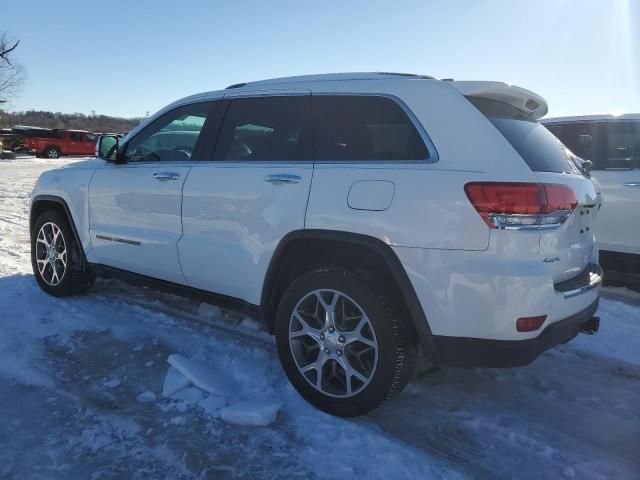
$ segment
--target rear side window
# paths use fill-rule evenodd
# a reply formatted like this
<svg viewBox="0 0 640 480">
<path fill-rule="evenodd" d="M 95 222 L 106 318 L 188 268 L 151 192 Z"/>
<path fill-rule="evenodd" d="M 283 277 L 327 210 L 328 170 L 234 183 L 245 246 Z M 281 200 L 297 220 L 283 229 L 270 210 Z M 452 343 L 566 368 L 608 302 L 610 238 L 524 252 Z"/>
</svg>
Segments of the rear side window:
<svg viewBox="0 0 640 480">
<path fill-rule="evenodd" d="M 528 114 L 510 105 L 494 100 L 480 98 L 466 97 L 501 133 L 533 171 L 546 172 L 579 174 L 580 172 L 573 160 L 573 155 L 547 128 L 535 121 L 530 120 Z"/>
<path fill-rule="evenodd" d="M 317 160 L 343 160 L 347 161 L 372 160 L 424 160 L 429 158 L 428 150 L 414 125 L 403 109 L 394 100 L 380 96 L 317 95 L 313 97 L 314 129 Z"/>
<path fill-rule="evenodd" d="M 533 171 L 577 174 L 579 172 L 572 159 L 571 152 L 544 126 L 536 122 L 506 118 L 487 117 L 509 142 Z"/>
<path fill-rule="evenodd" d="M 73 141 L 82 141 L 83 139 L 83 134 L 79 132 L 71 132 L 70 135 L 70 139 Z"/>
<path fill-rule="evenodd" d="M 295 161 L 310 159 L 308 135 L 305 125 L 305 106 L 309 101 L 309 96 L 273 96 L 235 99 L 231 101 L 222 126 L 214 157 L 217 160 L 242 161 Z"/>
</svg>

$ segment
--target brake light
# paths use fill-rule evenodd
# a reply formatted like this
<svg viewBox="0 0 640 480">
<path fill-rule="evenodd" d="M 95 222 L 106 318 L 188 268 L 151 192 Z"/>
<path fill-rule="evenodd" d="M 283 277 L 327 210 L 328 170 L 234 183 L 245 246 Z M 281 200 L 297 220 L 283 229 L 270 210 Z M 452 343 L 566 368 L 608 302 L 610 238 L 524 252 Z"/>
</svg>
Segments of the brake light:
<svg viewBox="0 0 640 480">
<path fill-rule="evenodd" d="M 525 317 L 517 319 L 516 323 L 516 327 L 518 332 L 526 332 L 538 330 L 542 326 L 546 319 L 546 315 L 541 316 L 531 317 Z"/>
<path fill-rule="evenodd" d="M 472 204 L 489 227 L 493 229 L 545 229 L 558 227 L 566 220 L 576 207 L 578 203 L 574 193 L 568 186 L 556 184 L 526 183 L 504 182 L 472 182 L 465 185 L 465 191 Z"/>
</svg>

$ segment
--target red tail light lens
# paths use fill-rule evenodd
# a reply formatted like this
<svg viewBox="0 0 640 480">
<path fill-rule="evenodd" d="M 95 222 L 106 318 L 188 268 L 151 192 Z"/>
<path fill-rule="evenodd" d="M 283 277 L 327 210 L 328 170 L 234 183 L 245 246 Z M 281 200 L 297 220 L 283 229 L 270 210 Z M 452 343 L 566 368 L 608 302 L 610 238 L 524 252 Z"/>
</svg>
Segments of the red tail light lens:
<svg viewBox="0 0 640 480">
<path fill-rule="evenodd" d="M 516 328 L 518 332 L 528 332 L 538 330 L 542 326 L 546 319 L 546 315 L 541 316 L 531 317 L 525 317 L 517 319 L 516 324 Z"/>
<path fill-rule="evenodd" d="M 572 190 L 567 186 L 555 184 L 500 182 L 472 182 L 465 185 L 465 191 L 472 204 L 490 228 L 515 229 L 530 228 L 534 229 L 547 228 L 554 228 L 562 224 L 575 208 L 578 203 Z"/>
</svg>

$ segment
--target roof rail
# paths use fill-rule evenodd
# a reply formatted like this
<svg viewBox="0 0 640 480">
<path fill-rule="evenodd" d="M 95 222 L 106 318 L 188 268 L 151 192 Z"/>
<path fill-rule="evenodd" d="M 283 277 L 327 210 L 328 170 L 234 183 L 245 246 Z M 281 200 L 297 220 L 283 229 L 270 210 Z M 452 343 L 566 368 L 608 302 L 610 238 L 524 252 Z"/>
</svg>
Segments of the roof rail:
<svg viewBox="0 0 640 480">
<path fill-rule="evenodd" d="M 231 89 L 240 88 L 246 85 L 247 85 L 246 81 L 245 83 L 241 83 L 233 84 L 229 86 L 228 86 L 224 89 Z"/>
</svg>

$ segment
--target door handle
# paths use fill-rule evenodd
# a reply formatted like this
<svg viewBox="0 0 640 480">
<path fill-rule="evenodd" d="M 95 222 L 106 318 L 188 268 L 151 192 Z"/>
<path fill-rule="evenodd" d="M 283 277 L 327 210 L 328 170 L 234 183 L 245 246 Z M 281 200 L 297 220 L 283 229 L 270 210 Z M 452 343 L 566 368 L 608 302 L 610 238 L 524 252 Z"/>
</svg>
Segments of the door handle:
<svg viewBox="0 0 640 480">
<path fill-rule="evenodd" d="M 173 172 L 157 172 L 153 174 L 154 179 L 161 181 L 176 180 L 181 176 L 177 173 Z"/>
<path fill-rule="evenodd" d="M 640 187 L 640 182 L 627 182 L 629 183 L 625 183 L 624 186 L 631 187 Z"/>
<path fill-rule="evenodd" d="M 296 175 L 284 174 L 275 174 L 271 175 L 267 175 L 264 180 L 269 183 L 280 185 L 278 184 L 297 184 L 301 182 L 301 177 Z"/>
</svg>

